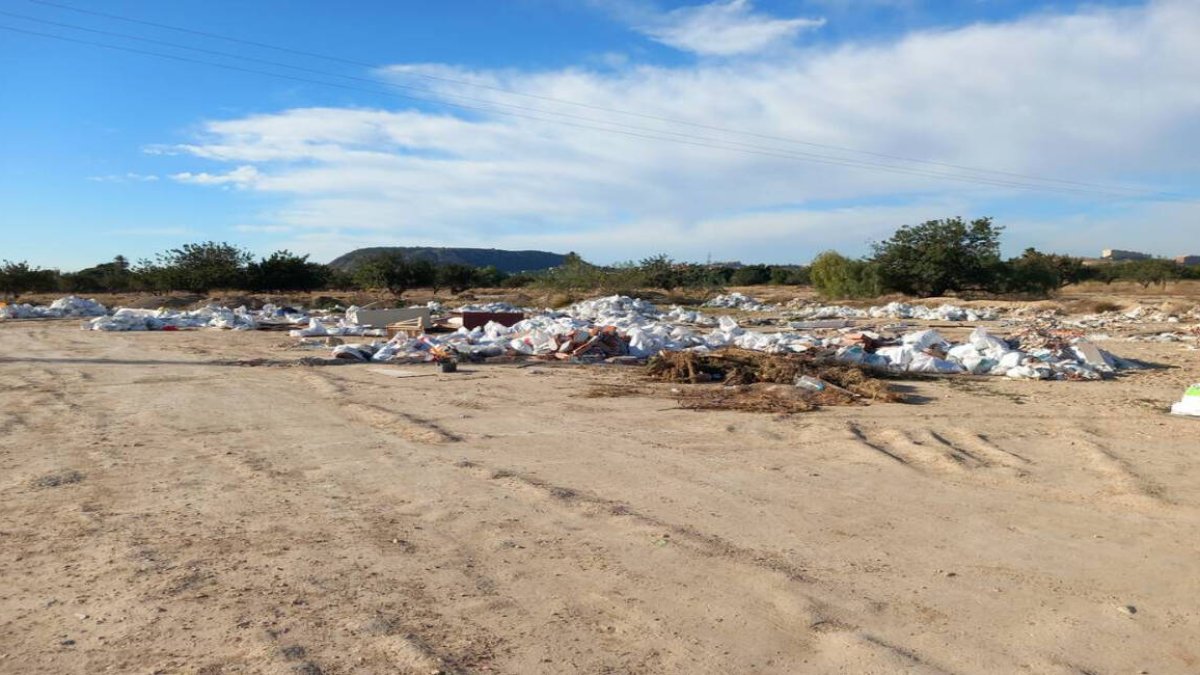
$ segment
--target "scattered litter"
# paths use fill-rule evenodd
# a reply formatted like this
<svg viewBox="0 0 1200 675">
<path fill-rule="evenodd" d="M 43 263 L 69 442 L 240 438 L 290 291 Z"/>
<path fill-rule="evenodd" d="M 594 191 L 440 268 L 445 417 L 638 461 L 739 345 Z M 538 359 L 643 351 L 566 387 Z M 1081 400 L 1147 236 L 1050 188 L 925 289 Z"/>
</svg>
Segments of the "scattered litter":
<svg viewBox="0 0 1200 675">
<path fill-rule="evenodd" d="M 1171 413 L 1178 415 L 1200 417 L 1200 382 L 1190 386 L 1185 392 L 1182 398 L 1179 402 L 1172 404 Z"/>
</svg>

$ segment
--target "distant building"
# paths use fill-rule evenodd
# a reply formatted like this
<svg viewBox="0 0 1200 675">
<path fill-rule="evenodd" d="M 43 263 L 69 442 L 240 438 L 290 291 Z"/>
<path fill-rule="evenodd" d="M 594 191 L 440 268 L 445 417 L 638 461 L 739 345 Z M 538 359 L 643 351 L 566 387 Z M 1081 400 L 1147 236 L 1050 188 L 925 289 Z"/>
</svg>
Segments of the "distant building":
<svg viewBox="0 0 1200 675">
<path fill-rule="evenodd" d="M 1102 259 L 1113 262 L 1151 259 L 1153 256 L 1143 253 L 1132 251 L 1113 249 L 1104 249 L 1101 254 Z"/>
<path fill-rule="evenodd" d="M 1200 255 L 1182 255 L 1175 258 L 1175 262 L 1181 265 L 1190 266 L 1195 266 L 1200 265 Z"/>
</svg>

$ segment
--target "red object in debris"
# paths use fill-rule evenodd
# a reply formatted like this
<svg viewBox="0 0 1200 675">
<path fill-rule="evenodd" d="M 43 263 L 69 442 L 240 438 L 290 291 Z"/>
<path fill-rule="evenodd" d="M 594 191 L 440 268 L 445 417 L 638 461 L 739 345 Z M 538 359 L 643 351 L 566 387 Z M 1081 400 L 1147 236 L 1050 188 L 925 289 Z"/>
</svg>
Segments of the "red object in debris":
<svg viewBox="0 0 1200 675">
<path fill-rule="evenodd" d="M 178 327 L 173 325 L 166 325 L 161 329 L 164 331 L 178 331 Z"/>
<path fill-rule="evenodd" d="M 479 327 L 483 327 L 488 323 L 493 321 L 506 327 L 510 327 L 521 321 L 525 318 L 523 313 L 517 312 L 462 312 L 463 326 L 469 330 Z"/>
</svg>

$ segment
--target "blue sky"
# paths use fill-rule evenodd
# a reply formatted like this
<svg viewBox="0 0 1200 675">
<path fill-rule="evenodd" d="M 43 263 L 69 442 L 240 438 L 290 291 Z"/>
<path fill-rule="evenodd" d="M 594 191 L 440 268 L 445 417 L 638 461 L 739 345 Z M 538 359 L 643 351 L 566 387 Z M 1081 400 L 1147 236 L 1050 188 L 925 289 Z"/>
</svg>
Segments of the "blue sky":
<svg viewBox="0 0 1200 675">
<path fill-rule="evenodd" d="M 0 29 L 1 258 L 72 270 L 123 254 L 135 259 L 193 240 L 230 240 L 261 254 L 286 247 L 323 261 L 361 245 L 410 244 L 573 250 L 605 263 L 664 252 L 677 258 L 803 263 L 827 247 L 857 254 L 901 224 L 939 217 L 992 215 L 1006 227 L 1009 253 L 1031 246 L 1085 255 L 1109 246 L 1172 255 L 1196 251 L 1200 118 L 1199 4 L 1191 1 L 1042 3 L 995 0 L 724 0 L 693 2 L 527 0 L 429 3 L 176 2 L 63 0 L 70 7 L 333 56 L 330 61 L 22 0 L 2 0 L 0 26 L 206 61 L 197 64 Z M 217 68 L 211 62 L 288 77 Z"/>
</svg>

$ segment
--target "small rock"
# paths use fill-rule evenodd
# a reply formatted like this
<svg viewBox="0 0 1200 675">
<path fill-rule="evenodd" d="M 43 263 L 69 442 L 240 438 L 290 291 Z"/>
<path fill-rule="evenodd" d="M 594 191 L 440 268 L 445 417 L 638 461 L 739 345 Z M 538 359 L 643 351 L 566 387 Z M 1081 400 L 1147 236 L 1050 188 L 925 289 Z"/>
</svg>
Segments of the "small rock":
<svg viewBox="0 0 1200 675">
<path fill-rule="evenodd" d="M 1130 605 L 1126 605 L 1118 608 L 1118 611 L 1131 616 L 1137 613 L 1137 607 Z"/>
</svg>

